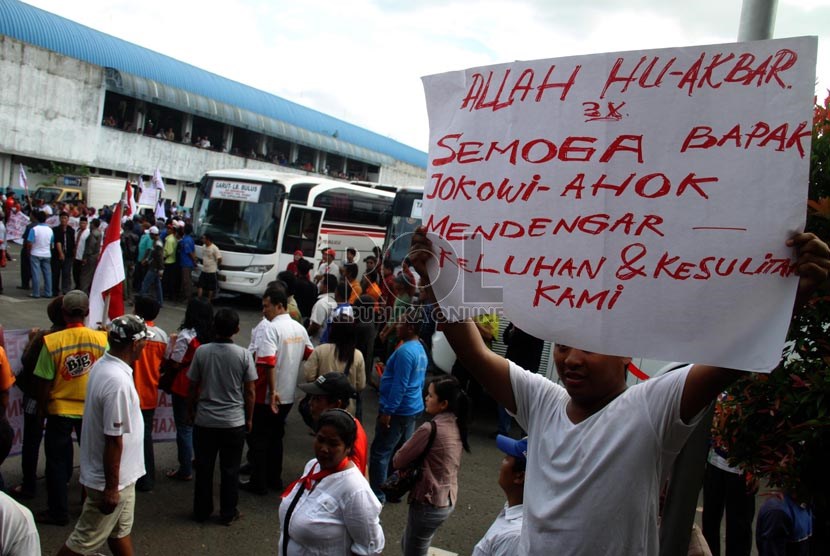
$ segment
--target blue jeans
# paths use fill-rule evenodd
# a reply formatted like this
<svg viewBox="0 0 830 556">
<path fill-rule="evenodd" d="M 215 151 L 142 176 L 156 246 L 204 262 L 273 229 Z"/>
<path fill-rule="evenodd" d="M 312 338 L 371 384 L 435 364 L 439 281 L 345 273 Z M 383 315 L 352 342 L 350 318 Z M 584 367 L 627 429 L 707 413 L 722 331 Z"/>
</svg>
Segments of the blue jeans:
<svg viewBox="0 0 830 556">
<path fill-rule="evenodd" d="M 393 415 L 388 428 L 376 421 L 375 433 L 370 452 L 369 477 L 370 486 L 380 502 L 385 503 L 385 496 L 380 487 L 387 477 L 389 465 L 396 447 L 410 438 L 414 432 L 416 416 L 401 416 Z"/>
<path fill-rule="evenodd" d="M 401 544 L 403 556 L 426 556 L 433 537 L 438 528 L 442 525 L 453 511 L 454 506 L 450 505 L 439 509 L 429 504 L 413 501 L 409 507 L 406 527 L 401 540 Z"/>
<path fill-rule="evenodd" d="M 192 426 L 187 424 L 187 399 L 174 393 L 172 396 L 172 406 L 176 431 L 176 437 L 178 460 L 179 466 L 178 473 L 182 476 L 192 476 L 193 447 Z"/>
<path fill-rule="evenodd" d="M 31 256 L 32 297 L 52 297 L 52 280 L 51 257 L 45 257 Z"/>
<path fill-rule="evenodd" d="M 155 289 L 155 292 L 152 292 L 158 302 L 160 307 L 163 305 L 163 299 L 164 301 L 161 279 L 158 274 L 158 271 L 152 269 L 148 269 L 144 276 L 140 292 L 141 295 L 151 295 L 151 289 Z"/>
</svg>

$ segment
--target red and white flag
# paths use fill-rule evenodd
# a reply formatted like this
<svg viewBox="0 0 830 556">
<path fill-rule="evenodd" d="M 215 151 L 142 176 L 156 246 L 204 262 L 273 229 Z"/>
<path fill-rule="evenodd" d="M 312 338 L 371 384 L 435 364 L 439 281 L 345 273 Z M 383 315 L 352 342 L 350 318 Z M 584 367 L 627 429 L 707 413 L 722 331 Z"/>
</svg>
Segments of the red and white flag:
<svg viewBox="0 0 830 556">
<path fill-rule="evenodd" d="M 125 215 L 131 219 L 136 213 L 136 208 L 135 199 L 133 191 L 131 184 L 129 180 L 127 180 L 126 185 L 126 196 Z"/>
<path fill-rule="evenodd" d="M 125 202 L 122 197 L 122 201 L 118 204 L 113 212 L 110 223 L 105 232 L 102 251 L 96 268 L 91 286 L 89 298 L 89 313 L 86 324 L 90 328 L 97 329 L 100 324 L 107 324 L 110 320 L 124 314 L 123 291 L 123 283 L 125 275 L 121 246 L 121 218 Z"/>
<path fill-rule="evenodd" d="M 28 195 L 28 181 L 26 173 L 24 168 L 21 163 L 19 166 L 19 187 L 23 189 Z"/>
</svg>

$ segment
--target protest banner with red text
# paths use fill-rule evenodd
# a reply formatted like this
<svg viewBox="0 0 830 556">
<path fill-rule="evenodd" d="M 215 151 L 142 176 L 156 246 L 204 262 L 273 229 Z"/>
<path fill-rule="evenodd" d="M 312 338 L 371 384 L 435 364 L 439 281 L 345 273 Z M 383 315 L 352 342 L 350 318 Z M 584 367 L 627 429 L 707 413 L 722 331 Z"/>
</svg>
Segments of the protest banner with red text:
<svg viewBox="0 0 830 556">
<path fill-rule="evenodd" d="M 437 257 L 430 272 L 435 289 L 451 320 L 502 306 L 509 319 L 531 335 L 597 352 L 765 371 L 778 364 L 797 287 L 792 250 L 784 246 L 787 238 L 803 229 L 807 191 L 817 38 L 803 38 L 604 54 L 512 63 L 424 77 L 430 124 L 429 168 L 424 194 L 424 222 L 436 244 Z"/>
</svg>

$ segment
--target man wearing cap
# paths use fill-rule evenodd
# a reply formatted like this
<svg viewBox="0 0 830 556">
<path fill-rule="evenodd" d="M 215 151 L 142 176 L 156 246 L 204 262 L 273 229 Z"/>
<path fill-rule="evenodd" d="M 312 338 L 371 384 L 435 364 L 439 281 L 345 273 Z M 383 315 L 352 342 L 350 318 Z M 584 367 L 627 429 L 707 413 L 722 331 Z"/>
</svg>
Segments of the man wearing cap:
<svg viewBox="0 0 830 556">
<path fill-rule="evenodd" d="M 86 294 L 79 290 L 72 290 L 63 297 L 62 308 L 66 329 L 46 336 L 34 372 L 38 397 L 38 410 L 47 416 L 44 448 L 46 459 L 46 480 L 48 511 L 37 513 L 36 518 L 41 523 L 64 525 L 68 523 L 68 483 L 72 474 L 73 460 L 72 431 L 80 438 L 85 404 L 87 383 L 92 365 L 103 356 L 107 346 L 107 337 L 105 333 L 84 327 L 84 320 L 89 312 L 89 300 Z"/>
<path fill-rule="evenodd" d="M 329 372 L 318 377 L 315 381 L 297 385 L 304 392 L 311 395 L 310 406 L 312 419 L 316 422 L 323 412 L 332 409 L 341 409 L 347 412 L 351 401 L 357 399 L 357 393 L 346 375 L 340 372 Z M 349 457 L 365 476 L 368 459 L 368 440 L 364 428 L 358 419 L 353 417 L 357 428 L 357 434 L 352 453 Z"/>
<path fill-rule="evenodd" d="M 521 532 L 522 523 L 524 479 L 527 460 L 527 437 L 517 440 L 499 434 L 496 439 L 497 447 L 506 454 L 500 465 L 498 481 L 507 499 L 503 508 L 484 536 L 475 546 L 473 556 L 512 556 L 518 553 L 518 548 Z"/>
<path fill-rule="evenodd" d="M 323 260 L 318 268 L 314 278 L 315 283 L 319 283 L 325 275 L 330 274 L 334 275 L 335 277 L 339 277 L 340 273 L 340 269 L 338 265 L 334 260 L 336 254 L 335 250 L 331 248 L 328 248 L 323 251 Z"/>
<path fill-rule="evenodd" d="M 159 237 L 159 228 L 152 225 L 149 229 L 149 234 L 152 241 L 152 247 L 146 251 L 145 256 L 142 262 L 145 272 L 140 294 L 145 295 L 155 296 L 160 307 L 163 306 L 163 299 L 164 297 L 161 280 L 164 272 L 164 266 L 163 245 Z"/>
<path fill-rule="evenodd" d="M 80 483 L 86 487 L 87 497 L 75 528 L 59 552 L 59 556 L 90 554 L 106 541 L 111 552 L 116 556 L 134 554 L 131 538 L 135 500 L 135 482 L 145 473 L 143 453 L 144 424 L 140 410 L 139 397 L 134 385 L 132 367 L 140 355 L 148 339 L 153 336 L 142 319 L 134 315 L 124 315 L 113 320 L 108 328 L 109 351 L 95 363 L 89 379 L 80 447 Z"/>
<path fill-rule="evenodd" d="M 293 261 L 289 262 L 286 268 L 287 271 L 292 273 L 296 276 L 299 276 L 298 262 L 303 258 L 303 251 L 298 249 L 293 254 Z"/>
</svg>

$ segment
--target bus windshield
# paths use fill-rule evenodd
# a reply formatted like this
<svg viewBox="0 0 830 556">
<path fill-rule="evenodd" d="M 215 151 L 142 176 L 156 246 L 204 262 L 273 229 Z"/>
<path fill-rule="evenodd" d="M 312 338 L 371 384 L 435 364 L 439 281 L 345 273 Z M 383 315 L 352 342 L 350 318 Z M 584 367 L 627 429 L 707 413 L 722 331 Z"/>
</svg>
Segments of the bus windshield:
<svg viewBox="0 0 830 556">
<path fill-rule="evenodd" d="M 408 191 L 402 190 L 397 193 L 393 205 L 391 221 L 387 231 L 385 258 L 393 262 L 397 267 L 407 255 L 411 241 L 411 235 L 421 223 L 422 219 L 421 212 L 421 200 L 423 195 L 422 191 Z"/>
<path fill-rule="evenodd" d="M 213 242 L 222 250 L 263 254 L 275 252 L 284 189 L 282 185 L 245 182 L 227 179 L 211 178 L 202 182 L 198 189 L 193 208 L 194 222 L 194 232 L 198 238 L 205 233 L 210 234 Z"/>
</svg>

